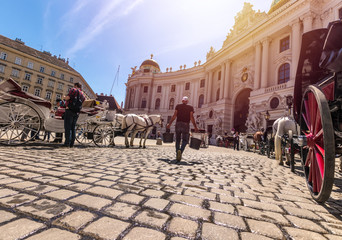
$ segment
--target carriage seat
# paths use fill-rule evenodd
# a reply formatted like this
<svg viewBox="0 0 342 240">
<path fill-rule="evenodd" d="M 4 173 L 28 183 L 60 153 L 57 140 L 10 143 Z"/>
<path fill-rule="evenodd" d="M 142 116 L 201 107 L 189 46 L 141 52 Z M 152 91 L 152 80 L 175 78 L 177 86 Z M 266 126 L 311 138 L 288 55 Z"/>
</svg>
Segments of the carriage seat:
<svg viewBox="0 0 342 240">
<path fill-rule="evenodd" d="M 29 93 L 22 91 L 21 86 L 16 82 L 12 79 L 11 78 L 5 81 L 0 84 L 0 90 L 14 96 L 14 98 L 6 98 L 6 96 L 2 96 L 8 101 L 14 101 L 16 96 L 19 97 L 30 100 L 31 101 L 38 105 L 43 106 L 50 109 L 52 105 L 51 106 L 51 102 L 39 97 Z"/>
</svg>

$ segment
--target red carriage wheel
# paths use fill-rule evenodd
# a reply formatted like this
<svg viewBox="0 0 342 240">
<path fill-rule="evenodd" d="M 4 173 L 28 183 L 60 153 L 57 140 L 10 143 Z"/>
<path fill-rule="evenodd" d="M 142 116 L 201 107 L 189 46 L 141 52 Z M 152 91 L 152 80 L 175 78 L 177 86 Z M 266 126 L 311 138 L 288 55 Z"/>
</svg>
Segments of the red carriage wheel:
<svg viewBox="0 0 342 240">
<path fill-rule="evenodd" d="M 331 193 L 334 179 L 335 157 L 335 146 L 334 133 L 330 111 L 328 103 L 324 94 L 317 86 L 310 85 L 305 92 L 303 98 L 301 108 L 301 117 L 300 124 L 301 134 L 306 135 L 307 145 L 302 147 L 302 163 L 307 185 L 313 198 L 318 202 L 323 203 L 328 199 Z"/>
</svg>

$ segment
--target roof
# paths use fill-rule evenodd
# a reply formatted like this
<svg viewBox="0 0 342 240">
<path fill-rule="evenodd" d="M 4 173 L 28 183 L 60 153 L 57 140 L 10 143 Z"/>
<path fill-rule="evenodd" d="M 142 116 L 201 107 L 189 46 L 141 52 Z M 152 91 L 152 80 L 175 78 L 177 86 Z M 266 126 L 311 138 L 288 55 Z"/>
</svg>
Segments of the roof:
<svg viewBox="0 0 342 240">
<path fill-rule="evenodd" d="M 121 110 L 121 109 L 120 105 L 119 105 L 114 97 L 114 96 L 111 95 L 109 96 L 101 94 L 102 95 L 95 95 L 97 96 L 97 100 L 102 101 L 100 102 L 104 102 L 104 100 L 108 100 L 107 101 L 109 104 L 109 110 Z"/>
<path fill-rule="evenodd" d="M 0 46 L 1 44 L 19 51 L 29 55 L 33 57 L 38 58 L 44 61 L 52 64 L 57 66 L 79 74 L 76 70 L 69 66 L 68 61 L 65 61 L 65 59 L 56 56 L 52 56 L 51 53 L 47 52 L 42 52 L 27 46 L 19 39 L 13 40 L 1 35 L 0 36 Z"/>
</svg>

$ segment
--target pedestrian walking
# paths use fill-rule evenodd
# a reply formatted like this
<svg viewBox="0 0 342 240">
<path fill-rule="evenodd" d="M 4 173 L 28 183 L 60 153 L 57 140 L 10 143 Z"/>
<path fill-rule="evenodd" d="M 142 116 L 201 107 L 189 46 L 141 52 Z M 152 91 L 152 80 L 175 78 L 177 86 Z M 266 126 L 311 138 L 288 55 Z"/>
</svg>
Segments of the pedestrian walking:
<svg viewBox="0 0 342 240">
<path fill-rule="evenodd" d="M 175 145 L 176 149 L 176 159 L 179 163 L 182 158 L 182 152 L 183 154 L 185 148 L 189 141 L 190 131 L 190 120 L 195 128 L 195 132 L 199 132 L 193 115 L 194 114 L 194 110 L 193 106 L 189 105 L 188 104 L 188 97 L 184 96 L 182 99 L 182 103 L 177 105 L 175 109 L 175 112 L 166 128 L 169 129 L 174 120 L 177 119 L 176 122 L 175 128 L 176 136 L 176 141 Z"/>
<path fill-rule="evenodd" d="M 239 150 L 239 133 L 240 132 L 236 131 L 233 136 L 234 140 L 234 150 L 240 151 Z"/>
<path fill-rule="evenodd" d="M 65 141 L 63 147 L 73 147 L 74 145 L 75 140 L 76 136 L 76 131 L 75 129 L 77 120 L 82 107 L 82 103 L 84 102 L 85 98 L 85 97 L 81 89 L 82 89 L 82 85 L 79 83 L 75 83 L 74 86 L 69 92 L 67 96 L 64 96 L 64 100 L 66 100 L 66 108 L 64 116 L 65 139 Z"/>
</svg>

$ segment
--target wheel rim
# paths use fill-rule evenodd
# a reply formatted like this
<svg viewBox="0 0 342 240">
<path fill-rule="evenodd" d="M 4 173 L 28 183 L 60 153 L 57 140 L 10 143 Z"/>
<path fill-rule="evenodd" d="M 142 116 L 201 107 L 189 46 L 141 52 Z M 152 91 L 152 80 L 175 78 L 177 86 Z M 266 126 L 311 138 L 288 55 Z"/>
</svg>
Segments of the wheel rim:
<svg viewBox="0 0 342 240">
<path fill-rule="evenodd" d="M 310 86 L 304 95 L 302 104 L 300 125 L 301 133 L 306 135 L 307 141 L 307 146 L 302 147 L 302 163 L 304 170 L 307 185 L 313 198 L 319 202 L 324 202 L 329 198 L 333 185 L 335 153 L 334 135 L 331 117 L 329 107 L 326 99 L 321 90 L 314 86 Z"/>
<path fill-rule="evenodd" d="M 102 147 L 106 147 L 114 144 L 114 132 L 112 128 L 110 126 L 106 125 L 99 125 L 94 129 L 93 136 L 93 140 L 96 146 Z"/>
<path fill-rule="evenodd" d="M 17 145 L 22 144 L 26 142 L 35 137 L 38 133 L 41 127 L 41 121 L 40 117 L 38 113 L 35 109 L 28 105 L 23 103 L 11 102 L 8 102 L 0 104 L 0 144 L 9 145 Z"/>
<path fill-rule="evenodd" d="M 90 131 L 89 131 L 88 127 L 89 128 L 88 124 L 79 124 L 81 125 L 77 125 L 76 130 L 76 138 L 77 142 L 83 145 L 89 145 L 92 141 L 92 139 L 88 139 L 88 135 Z"/>
</svg>

